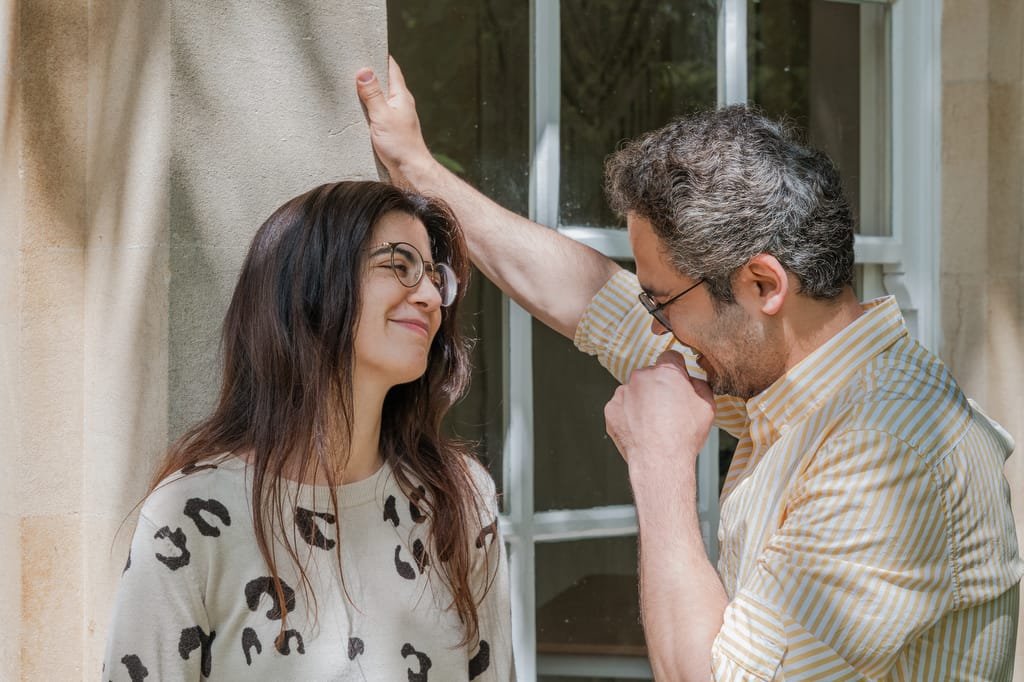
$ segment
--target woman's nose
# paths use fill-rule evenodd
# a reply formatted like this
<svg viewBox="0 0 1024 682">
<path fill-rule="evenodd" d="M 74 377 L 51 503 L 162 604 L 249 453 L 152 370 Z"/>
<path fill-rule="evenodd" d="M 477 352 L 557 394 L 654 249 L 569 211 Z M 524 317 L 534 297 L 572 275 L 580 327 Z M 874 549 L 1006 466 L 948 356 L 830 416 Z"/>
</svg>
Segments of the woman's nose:
<svg viewBox="0 0 1024 682">
<path fill-rule="evenodd" d="M 424 275 L 418 284 L 410 290 L 410 300 L 416 304 L 423 306 L 430 310 L 441 307 L 441 295 L 438 288 L 428 276 Z"/>
</svg>

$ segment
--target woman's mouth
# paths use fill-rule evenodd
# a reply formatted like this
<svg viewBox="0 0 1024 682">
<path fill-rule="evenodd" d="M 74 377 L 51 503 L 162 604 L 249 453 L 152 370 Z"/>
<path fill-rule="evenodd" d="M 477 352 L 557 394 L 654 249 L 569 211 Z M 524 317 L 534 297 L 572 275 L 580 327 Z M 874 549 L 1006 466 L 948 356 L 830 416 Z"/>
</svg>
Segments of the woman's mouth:
<svg viewBox="0 0 1024 682">
<path fill-rule="evenodd" d="M 425 337 L 429 337 L 429 326 L 425 321 L 407 318 L 405 319 L 393 319 L 391 321 L 401 326 Z"/>
</svg>

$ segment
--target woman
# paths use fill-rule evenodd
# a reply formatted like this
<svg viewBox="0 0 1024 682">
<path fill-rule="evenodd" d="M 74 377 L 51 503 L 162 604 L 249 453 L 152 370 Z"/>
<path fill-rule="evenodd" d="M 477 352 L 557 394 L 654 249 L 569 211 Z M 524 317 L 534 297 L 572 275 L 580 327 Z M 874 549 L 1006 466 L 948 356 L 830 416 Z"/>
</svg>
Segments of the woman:
<svg viewBox="0 0 1024 682">
<path fill-rule="evenodd" d="M 467 451 L 441 433 L 442 417 L 467 386 L 467 349 L 455 321 L 468 266 L 463 239 L 452 214 L 442 204 L 377 182 L 344 182 L 321 186 L 284 204 L 259 228 L 246 258 L 223 326 L 224 376 L 217 409 L 170 448 L 144 504 L 119 589 L 109 637 L 103 680 L 181 679 L 354 680 L 508 680 L 512 668 L 507 580 L 492 480 Z"/>
</svg>

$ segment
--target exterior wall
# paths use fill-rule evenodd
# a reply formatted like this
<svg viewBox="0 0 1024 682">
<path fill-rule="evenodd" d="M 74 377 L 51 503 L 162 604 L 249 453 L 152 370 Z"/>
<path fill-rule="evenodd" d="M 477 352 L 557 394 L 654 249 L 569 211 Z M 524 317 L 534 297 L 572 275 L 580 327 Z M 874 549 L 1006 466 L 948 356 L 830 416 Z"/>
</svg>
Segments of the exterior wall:
<svg viewBox="0 0 1024 682">
<path fill-rule="evenodd" d="M 112 545 L 114 533 L 143 493 L 148 472 L 164 445 L 210 405 L 218 323 L 249 236 L 264 217 L 287 198 L 326 179 L 376 175 L 350 78 L 362 62 L 383 68 L 386 25 L 383 3 L 340 2 L 325 8 L 285 1 L 216 8 L 200 0 L 35 2 L 8 2 L 0 15 L 2 83 L 0 97 L 0 423 L 0 609 L 21 618 L 6 618 L 0 637 L 0 679 L 93 679 L 97 674 L 111 598 L 132 524 L 130 520 Z M 1024 7 L 1016 0 L 949 0 L 944 4 L 942 62 L 943 75 L 942 334 L 941 353 L 967 391 L 1024 444 L 1024 49 Z M 1024 456 L 1019 452 L 1007 464 L 1018 518 L 1024 528 Z"/>
<path fill-rule="evenodd" d="M 354 71 L 365 63 L 384 70 L 386 20 L 383 2 L 216 4 L 196 0 L 23 2 L 8 3 L 0 16 L 3 77 L 0 93 L 0 203 L 5 227 L 0 232 L 0 544 L 0 609 L 9 614 L 0 632 L 0 679 L 95 679 L 99 672 L 112 596 L 134 524 L 132 517 L 116 532 L 145 491 L 148 476 L 165 445 L 208 407 L 216 387 L 218 327 L 249 238 L 265 217 L 286 199 L 319 183 L 340 178 L 376 178 L 376 170 L 353 85 Z"/>
<path fill-rule="evenodd" d="M 1014 436 L 1019 450 L 1008 460 L 1006 471 L 1011 487 L 1019 536 L 1024 536 L 1024 390 L 1024 160 L 1024 20 L 1024 5 L 1017 0 L 948 0 L 944 3 L 942 63 L 943 75 L 943 201 L 941 277 L 943 331 L 941 353 L 969 395 L 973 397 Z M 1016 680 L 1024 680 L 1024 638 L 1018 637 Z"/>
<path fill-rule="evenodd" d="M 0 591 L 0 613 L 20 614 L 21 593 L 19 509 L 15 502 L 17 487 L 9 472 L 15 471 L 21 436 L 19 415 L 20 393 L 19 353 L 21 344 L 19 268 L 21 253 L 19 159 L 20 155 L 19 116 L 14 104 L 16 57 L 17 13 L 13 4 L 9 2 L 0 13 L 0 45 L 6 46 L 0 52 L 0 146 L 0 583 L 6 588 Z M 19 653 L 20 618 L 9 617 L 0 631 L 0 678 L 17 679 L 20 670 Z"/>
</svg>

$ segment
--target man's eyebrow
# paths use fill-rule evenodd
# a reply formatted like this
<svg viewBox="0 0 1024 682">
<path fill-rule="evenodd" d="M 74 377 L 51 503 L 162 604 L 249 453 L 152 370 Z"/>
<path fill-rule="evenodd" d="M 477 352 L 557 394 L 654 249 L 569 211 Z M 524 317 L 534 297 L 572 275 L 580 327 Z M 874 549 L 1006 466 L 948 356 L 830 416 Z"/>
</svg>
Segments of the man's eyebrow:
<svg viewBox="0 0 1024 682">
<path fill-rule="evenodd" d="M 659 298 L 664 297 L 669 295 L 666 291 L 660 290 L 655 287 L 651 287 L 642 283 L 641 284 L 641 289 L 651 297 L 654 298 Z"/>
</svg>

